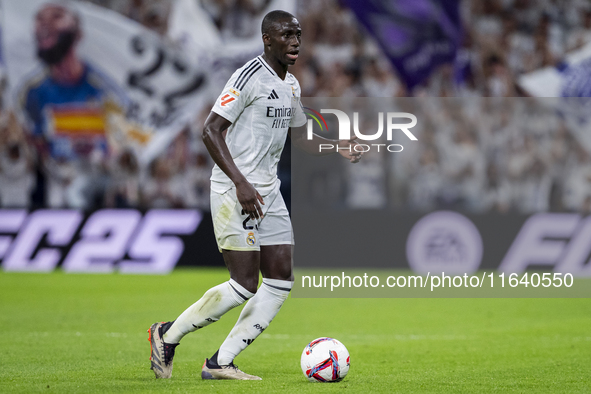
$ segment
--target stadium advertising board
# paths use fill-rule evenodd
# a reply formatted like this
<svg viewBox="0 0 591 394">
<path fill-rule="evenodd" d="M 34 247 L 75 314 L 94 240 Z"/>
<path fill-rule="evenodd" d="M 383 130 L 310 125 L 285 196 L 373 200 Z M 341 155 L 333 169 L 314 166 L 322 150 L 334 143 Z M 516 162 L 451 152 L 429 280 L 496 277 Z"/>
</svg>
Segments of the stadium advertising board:
<svg viewBox="0 0 591 394">
<path fill-rule="evenodd" d="M 406 213 L 359 211 L 344 213 L 313 211 L 297 214 L 297 207 L 294 216 L 294 228 L 298 250 L 295 256 L 296 279 L 293 296 L 302 297 L 584 297 L 590 297 L 589 277 L 591 273 L 589 261 L 591 254 L 589 226 L 590 218 L 579 214 L 551 213 L 540 213 L 532 215 L 486 215 L 463 214 L 453 211 L 436 211 L 425 215 Z"/>
<path fill-rule="evenodd" d="M 476 273 L 483 270 L 511 273 L 523 273 L 529 270 L 569 273 L 576 277 L 591 276 L 589 261 L 591 254 L 590 238 L 591 218 L 579 214 L 541 213 L 529 216 L 467 215 L 451 211 L 437 211 L 424 215 L 358 211 L 345 216 L 335 213 L 314 211 L 294 213 L 294 227 L 299 248 L 296 257 L 296 268 L 345 269 L 386 269 L 407 270 L 419 274 L 442 272 L 455 275 Z M 105 209 L 86 214 L 77 210 L 0 210 L 0 259 L 3 271 L 50 272 L 59 267 L 66 272 L 167 274 L 176 266 L 221 265 L 221 259 L 212 236 L 208 237 L 211 225 L 210 215 L 197 210 L 150 210 L 144 213 L 134 209 Z M 342 242 L 343 233 L 351 222 L 365 231 L 355 236 L 355 242 L 347 244 Z"/>
<path fill-rule="evenodd" d="M 296 267 L 344 268 L 407 269 L 420 274 L 443 272 L 453 274 L 474 273 L 480 270 L 493 270 L 508 273 L 521 273 L 531 270 L 567 272 L 579 277 L 591 277 L 590 216 L 561 213 L 540 213 L 532 215 L 513 215 L 509 216 L 464 214 L 452 211 L 437 211 L 423 215 L 364 211 L 351 212 L 346 215 L 316 211 L 294 213 L 294 229 L 299 247 L 295 263 Z M 352 236 L 354 240 L 349 243 L 341 242 L 348 232 L 348 222 L 364 230 Z"/>
<path fill-rule="evenodd" d="M 220 263 L 219 254 L 215 248 L 215 241 L 205 235 L 210 233 L 211 221 L 210 217 L 197 210 L 150 210 L 144 213 L 134 209 L 105 209 L 86 214 L 77 210 L 40 210 L 29 212 L 22 210 L 0 210 L 0 257 L 3 271 L 42 272 L 51 272 L 59 266 L 66 272 L 110 273 L 115 272 L 134 274 L 167 274 L 178 264 L 184 265 L 193 264 L 205 265 Z"/>
</svg>

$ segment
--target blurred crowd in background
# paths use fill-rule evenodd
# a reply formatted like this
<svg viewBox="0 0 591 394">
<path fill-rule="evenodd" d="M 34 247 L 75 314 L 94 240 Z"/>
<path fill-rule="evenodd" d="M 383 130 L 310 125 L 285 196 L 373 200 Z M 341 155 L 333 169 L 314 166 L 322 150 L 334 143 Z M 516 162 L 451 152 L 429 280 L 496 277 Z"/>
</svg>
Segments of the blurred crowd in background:
<svg viewBox="0 0 591 394">
<path fill-rule="evenodd" d="M 379 152 L 374 145 L 356 166 L 334 160 L 324 168 L 305 166 L 305 178 L 314 180 L 313 188 L 320 191 L 309 193 L 312 197 L 298 196 L 297 201 L 310 207 L 325 208 L 335 205 L 355 209 L 393 209 L 400 212 L 415 211 L 426 212 L 438 209 L 458 210 L 473 213 L 515 213 L 528 214 L 547 211 L 575 211 L 591 214 L 591 156 L 575 136 L 568 132 L 568 126 L 561 111 L 552 110 L 560 99 L 462 97 L 450 98 L 395 98 L 388 107 L 397 112 L 410 112 L 422 120 L 411 131 L 419 141 L 410 141 L 401 133 L 389 142 L 384 137 L 364 144 L 383 144 Z M 374 112 L 362 109 L 368 107 L 383 108 L 384 104 L 371 99 L 359 99 L 355 105 L 360 110 L 361 128 L 368 134 L 374 134 L 377 125 Z M 401 144 L 405 149 L 399 153 L 388 153 L 384 147 L 391 143 Z M 329 129 L 337 128 L 329 122 Z"/>
<path fill-rule="evenodd" d="M 460 99 L 430 103 L 429 119 L 418 127 L 419 144 L 404 153 L 390 156 L 366 155 L 360 164 L 346 168 L 352 175 L 342 181 L 342 202 L 349 207 L 409 209 L 424 211 L 440 208 L 450 208 L 476 212 L 532 212 L 550 210 L 591 211 L 591 159 L 558 115 L 532 100 L 488 99 L 525 96 L 516 82 L 520 75 L 548 66 L 558 66 L 565 54 L 591 42 L 591 3 L 586 0 L 465 0 L 460 3 L 465 37 L 455 62 L 442 66 L 423 84 L 408 92 L 379 47 L 357 21 L 353 13 L 337 1 L 298 0 L 297 15 L 303 27 L 303 47 L 296 65 L 290 71 L 299 79 L 304 97 L 456 97 Z M 215 98 L 160 156 L 142 169 L 131 151 L 89 159 L 86 166 L 48 161 L 27 139 L 27 131 L 5 110 L 0 119 L 0 207 L 68 207 L 86 209 L 105 207 L 175 208 L 194 207 L 207 210 L 209 205 L 209 178 L 213 164 L 201 141 L 201 128 Z M 195 0 L 206 10 L 226 40 L 261 34 L 254 22 L 269 0 Z M 165 36 L 173 0 L 92 0 L 94 4 L 112 9 Z M 289 185 L 289 162 L 282 161 L 280 178 Z"/>
</svg>

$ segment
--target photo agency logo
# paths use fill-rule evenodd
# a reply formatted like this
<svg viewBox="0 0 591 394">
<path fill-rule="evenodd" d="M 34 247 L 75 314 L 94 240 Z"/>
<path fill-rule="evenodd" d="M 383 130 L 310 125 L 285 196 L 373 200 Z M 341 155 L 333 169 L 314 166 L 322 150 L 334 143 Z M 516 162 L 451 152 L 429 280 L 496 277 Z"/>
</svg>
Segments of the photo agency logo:
<svg viewBox="0 0 591 394">
<path fill-rule="evenodd" d="M 351 136 L 351 123 L 349 115 L 343 111 L 335 109 L 320 109 L 320 112 L 308 107 L 304 107 L 305 113 L 308 117 L 307 126 L 307 139 L 312 141 L 313 137 L 314 121 L 320 128 L 321 132 L 328 131 L 328 126 L 326 121 L 322 114 L 332 114 L 336 116 L 338 123 L 338 140 L 349 140 L 354 138 L 361 142 L 356 145 L 344 147 L 336 147 L 337 150 L 346 149 L 365 153 L 374 150 L 395 153 L 402 152 L 404 148 L 403 145 L 395 143 L 376 143 L 384 134 L 384 123 L 386 123 L 386 141 L 391 142 L 396 132 L 402 132 L 410 141 L 417 141 L 417 137 L 409 130 L 417 124 L 417 117 L 411 113 L 401 112 L 378 112 L 378 130 L 373 134 L 362 134 L 359 127 L 360 117 L 358 112 L 353 112 L 353 129 L 354 137 Z M 319 144 L 319 151 L 335 149 L 335 145 L 331 144 Z M 402 119 L 410 120 L 411 122 L 399 123 Z"/>
</svg>

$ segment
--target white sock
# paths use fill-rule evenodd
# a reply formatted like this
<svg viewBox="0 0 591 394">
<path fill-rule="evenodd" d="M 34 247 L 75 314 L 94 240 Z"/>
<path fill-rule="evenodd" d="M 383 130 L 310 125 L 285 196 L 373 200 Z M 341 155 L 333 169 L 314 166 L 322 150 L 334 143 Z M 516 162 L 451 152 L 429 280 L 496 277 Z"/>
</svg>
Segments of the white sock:
<svg viewBox="0 0 591 394">
<path fill-rule="evenodd" d="M 230 280 L 208 290 L 199 300 L 184 311 L 166 332 L 163 337 L 164 342 L 173 344 L 178 343 L 188 333 L 204 327 L 220 319 L 222 315 L 235 307 L 240 305 L 255 295 L 248 291 L 231 278 Z"/>
<path fill-rule="evenodd" d="M 227 365 L 231 363 L 236 356 L 256 339 L 268 326 L 276 315 L 287 298 L 294 282 L 289 281 L 269 279 L 264 278 L 262 284 L 255 295 L 245 306 L 236 324 L 220 348 L 218 355 L 218 365 Z"/>
</svg>

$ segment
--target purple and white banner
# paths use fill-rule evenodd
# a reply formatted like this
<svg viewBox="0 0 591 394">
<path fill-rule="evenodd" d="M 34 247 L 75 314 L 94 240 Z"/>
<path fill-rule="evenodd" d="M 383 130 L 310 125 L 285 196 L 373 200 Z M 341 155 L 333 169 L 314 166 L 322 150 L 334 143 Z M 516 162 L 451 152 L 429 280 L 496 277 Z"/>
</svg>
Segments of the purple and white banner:
<svg viewBox="0 0 591 394">
<path fill-rule="evenodd" d="M 346 0 L 345 2 L 351 9 L 370 34 L 374 36 L 406 85 L 410 89 L 420 84 L 427 79 L 432 71 L 442 64 L 452 62 L 461 43 L 462 31 L 459 9 L 459 0 L 400 0 L 396 1 L 376 0 L 364 1 Z"/>
</svg>

